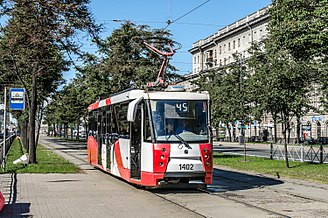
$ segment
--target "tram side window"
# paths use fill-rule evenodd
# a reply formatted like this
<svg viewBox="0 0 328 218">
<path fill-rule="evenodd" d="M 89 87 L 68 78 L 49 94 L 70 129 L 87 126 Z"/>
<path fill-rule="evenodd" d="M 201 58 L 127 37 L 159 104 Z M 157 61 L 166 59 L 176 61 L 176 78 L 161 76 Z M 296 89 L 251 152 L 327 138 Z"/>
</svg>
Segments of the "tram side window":
<svg viewBox="0 0 328 218">
<path fill-rule="evenodd" d="M 109 134 L 110 132 L 112 136 L 118 136 L 118 132 L 117 128 L 118 124 L 118 120 L 116 115 L 114 106 L 110 106 L 110 120 L 108 125 L 110 129 Z"/>
<path fill-rule="evenodd" d="M 91 136 L 95 136 L 95 134 L 97 127 L 97 123 L 96 118 L 97 114 L 96 111 L 91 111 L 89 114 L 89 131 L 88 135 Z"/>
<path fill-rule="evenodd" d="M 98 112 L 97 121 L 97 132 L 95 133 L 97 137 L 100 137 L 101 132 L 102 133 L 101 129 L 102 131 L 102 113 L 100 112 Z"/>
<path fill-rule="evenodd" d="M 129 123 L 127 120 L 128 103 L 122 103 L 124 104 L 116 105 L 114 108 L 114 112 L 116 117 L 118 121 L 118 133 L 120 138 L 129 138 Z"/>
<path fill-rule="evenodd" d="M 107 108 L 104 108 L 102 111 L 102 120 L 101 133 L 103 136 L 107 133 L 106 130 L 107 132 L 107 127 L 106 116 L 106 112 Z"/>
</svg>

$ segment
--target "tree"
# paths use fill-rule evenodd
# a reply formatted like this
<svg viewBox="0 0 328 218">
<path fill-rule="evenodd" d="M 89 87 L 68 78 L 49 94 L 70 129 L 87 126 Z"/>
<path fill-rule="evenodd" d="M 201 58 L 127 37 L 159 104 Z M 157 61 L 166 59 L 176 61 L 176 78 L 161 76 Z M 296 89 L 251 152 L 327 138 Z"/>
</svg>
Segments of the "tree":
<svg viewBox="0 0 328 218">
<path fill-rule="evenodd" d="M 121 27 L 113 32 L 104 42 L 100 48 L 100 52 L 103 56 L 98 67 L 99 71 L 110 81 L 111 87 L 111 92 L 114 93 L 132 87 L 137 87 L 141 88 L 148 82 L 155 81 L 158 72 L 161 66 L 162 62 L 158 55 L 148 49 L 143 42 L 150 38 L 160 38 L 164 40 L 156 44 L 158 49 L 163 49 L 167 42 L 172 42 L 170 33 L 166 31 L 154 29 L 152 31 L 147 25 L 137 26 L 130 22 L 124 22 Z M 165 75 L 166 81 L 174 81 L 181 77 L 172 72 L 176 69 L 169 64 Z"/>
<path fill-rule="evenodd" d="M 41 102 L 40 96 L 37 91 L 44 85 L 44 87 L 51 87 L 53 91 L 59 85 L 56 81 L 60 80 L 62 71 L 67 70 L 67 63 L 64 56 L 65 52 L 72 52 L 80 54 L 79 46 L 74 40 L 74 36 L 80 31 L 86 31 L 95 38 L 99 30 L 87 8 L 88 0 L 71 0 L 67 1 L 61 0 L 52 0 L 48 1 L 38 0 L 12 0 L 1 5 L 3 10 L 9 18 L 7 26 L 1 29 L 3 37 L 1 41 L 2 48 L 5 52 L 2 53 L 2 60 L 5 60 L 1 64 L 5 66 L 7 75 L 14 73 L 28 92 L 27 98 L 29 113 L 29 163 L 36 163 L 35 117 L 36 117 L 37 104 Z M 46 92 L 41 96 L 48 96 Z M 47 80 L 47 84 L 42 83 Z M 40 90 L 46 90 L 45 88 Z"/>
<path fill-rule="evenodd" d="M 286 167 L 289 167 L 287 147 L 287 132 L 289 131 L 291 119 L 295 116 L 299 117 L 306 114 L 311 107 L 309 99 L 307 94 L 310 92 L 310 86 L 313 78 L 309 72 L 310 68 L 306 62 L 296 60 L 285 50 L 283 50 L 276 46 L 275 39 L 268 38 L 268 39 L 265 43 L 264 51 L 256 50 L 253 56 L 249 59 L 248 64 L 254 71 L 252 82 L 257 85 L 253 85 L 254 93 L 263 93 L 259 95 L 258 103 L 264 112 L 270 113 L 274 119 L 274 123 L 281 123 L 284 140 Z"/>
<path fill-rule="evenodd" d="M 318 57 L 321 61 L 327 62 L 328 47 L 327 40 L 328 42 L 328 0 L 273 0 L 273 3 L 270 12 L 271 17 L 269 31 L 270 29 L 270 36 L 278 43 L 279 47 L 288 50 L 290 53 L 296 60 L 313 62 L 314 60 L 318 61 Z"/>
<path fill-rule="evenodd" d="M 247 92 L 249 92 L 248 83 L 249 73 L 241 63 L 242 60 L 240 54 L 235 54 L 234 57 L 235 61 L 231 64 L 229 66 L 205 72 L 201 74 L 199 79 L 195 83 L 199 88 L 197 89 L 209 91 L 211 98 L 211 106 L 212 122 L 214 127 L 218 128 L 220 123 L 224 123 L 228 130 L 230 141 L 232 141 L 232 135 L 229 128 L 230 123 L 233 127 L 237 121 L 241 121 L 240 127 L 242 132 L 244 127 L 243 123 L 248 121 L 248 115 L 250 114 L 249 107 L 249 101 Z"/>
<path fill-rule="evenodd" d="M 328 37 L 327 32 L 327 0 L 274 0 L 270 11 L 271 19 L 269 25 L 269 36 L 265 44 L 264 61 L 254 69 L 260 74 L 266 71 L 268 79 L 266 83 L 262 85 L 262 90 L 269 89 L 266 93 L 271 102 L 262 102 L 269 112 L 283 124 L 283 132 L 285 144 L 285 153 L 286 165 L 288 168 L 287 147 L 287 140 L 286 135 L 289 128 L 290 119 L 296 115 L 299 129 L 300 117 L 306 113 L 311 107 L 307 94 L 311 91 L 311 85 L 318 82 L 318 70 L 315 70 L 316 67 L 327 61 L 327 41 Z"/>
</svg>

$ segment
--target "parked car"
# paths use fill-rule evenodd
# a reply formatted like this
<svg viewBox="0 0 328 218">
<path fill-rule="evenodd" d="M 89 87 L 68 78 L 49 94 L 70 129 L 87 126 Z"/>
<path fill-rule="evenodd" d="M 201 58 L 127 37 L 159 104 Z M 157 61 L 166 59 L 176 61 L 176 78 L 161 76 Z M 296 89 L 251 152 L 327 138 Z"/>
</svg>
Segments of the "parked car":
<svg viewBox="0 0 328 218">
<path fill-rule="evenodd" d="M 319 144 L 323 144 L 324 145 L 328 144 L 328 137 L 320 137 L 317 139 L 317 143 Z"/>
</svg>

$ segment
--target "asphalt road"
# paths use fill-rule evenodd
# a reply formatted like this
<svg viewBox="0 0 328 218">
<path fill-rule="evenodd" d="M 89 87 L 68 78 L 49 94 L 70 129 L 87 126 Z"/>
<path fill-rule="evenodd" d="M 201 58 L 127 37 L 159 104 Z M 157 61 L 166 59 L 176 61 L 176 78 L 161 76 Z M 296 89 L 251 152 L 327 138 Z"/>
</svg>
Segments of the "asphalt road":
<svg viewBox="0 0 328 218">
<path fill-rule="evenodd" d="M 244 146 L 237 143 L 221 142 L 214 142 L 213 147 L 214 151 L 219 152 L 231 154 L 240 155 L 244 155 Z M 265 157 L 268 158 L 270 157 L 270 144 L 246 144 L 246 154 L 249 156 Z"/>
</svg>

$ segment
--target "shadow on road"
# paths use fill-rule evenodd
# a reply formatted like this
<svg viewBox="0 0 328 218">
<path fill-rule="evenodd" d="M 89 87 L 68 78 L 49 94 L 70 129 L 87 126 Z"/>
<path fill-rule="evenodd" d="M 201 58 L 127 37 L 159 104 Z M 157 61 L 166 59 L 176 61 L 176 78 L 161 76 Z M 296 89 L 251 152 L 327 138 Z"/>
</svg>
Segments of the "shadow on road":
<svg viewBox="0 0 328 218">
<path fill-rule="evenodd" d="M 213 174 L 213 183 L 210 185 L 208 185 L 206 191 L 211 192 L 219 192 L 236 191 L 253 189 L 261 187 L 278 185 L 283 183 L 282 181 L 270 178 L 255 175 L 251 175 L 239 172 L 235 172 L 227 170 L 218 169 L 214 169 Z M 162 194 L 181 193 L 179 194 L 186 193 L 192 194 L 195 193 L 199 193 L 200 191 L 196 189 L 175 188 L 171 189 L 165 188 L 156 189 L 152 190 L 152 192 Z"/>
<path fill-rule="evenodd" d="M 32 215 L 28 215 L 30 212 L 30 203 L 14 203 L 10 204 L 6 204 L 3 210 L 0 215 L 0 218 L 15 217 L 26 218 L 33 217 Z"/>
<path fill-rule="evenodd" d="M 261 187 L 278 185 L 283 183 L 282 181 L 271 178 L 243 173 L 220 169 L 214 169 L 213 176 L 213 184 L 208 188 L 216 188 L 221 189 L 217 191 L 232 191 L 245 190 L 257 188 Z"/>
<path fill-rule="evenodd" d="M 56 148 L 59 150 L 86 150 L 87 148 L 86 142 L 80 142 L 70 141 L 63 139 L 49 138 L 45 139 L 45 140 L 55 144 L 57 144 L 65 146 L 65 148 Z"/>
</svg>

